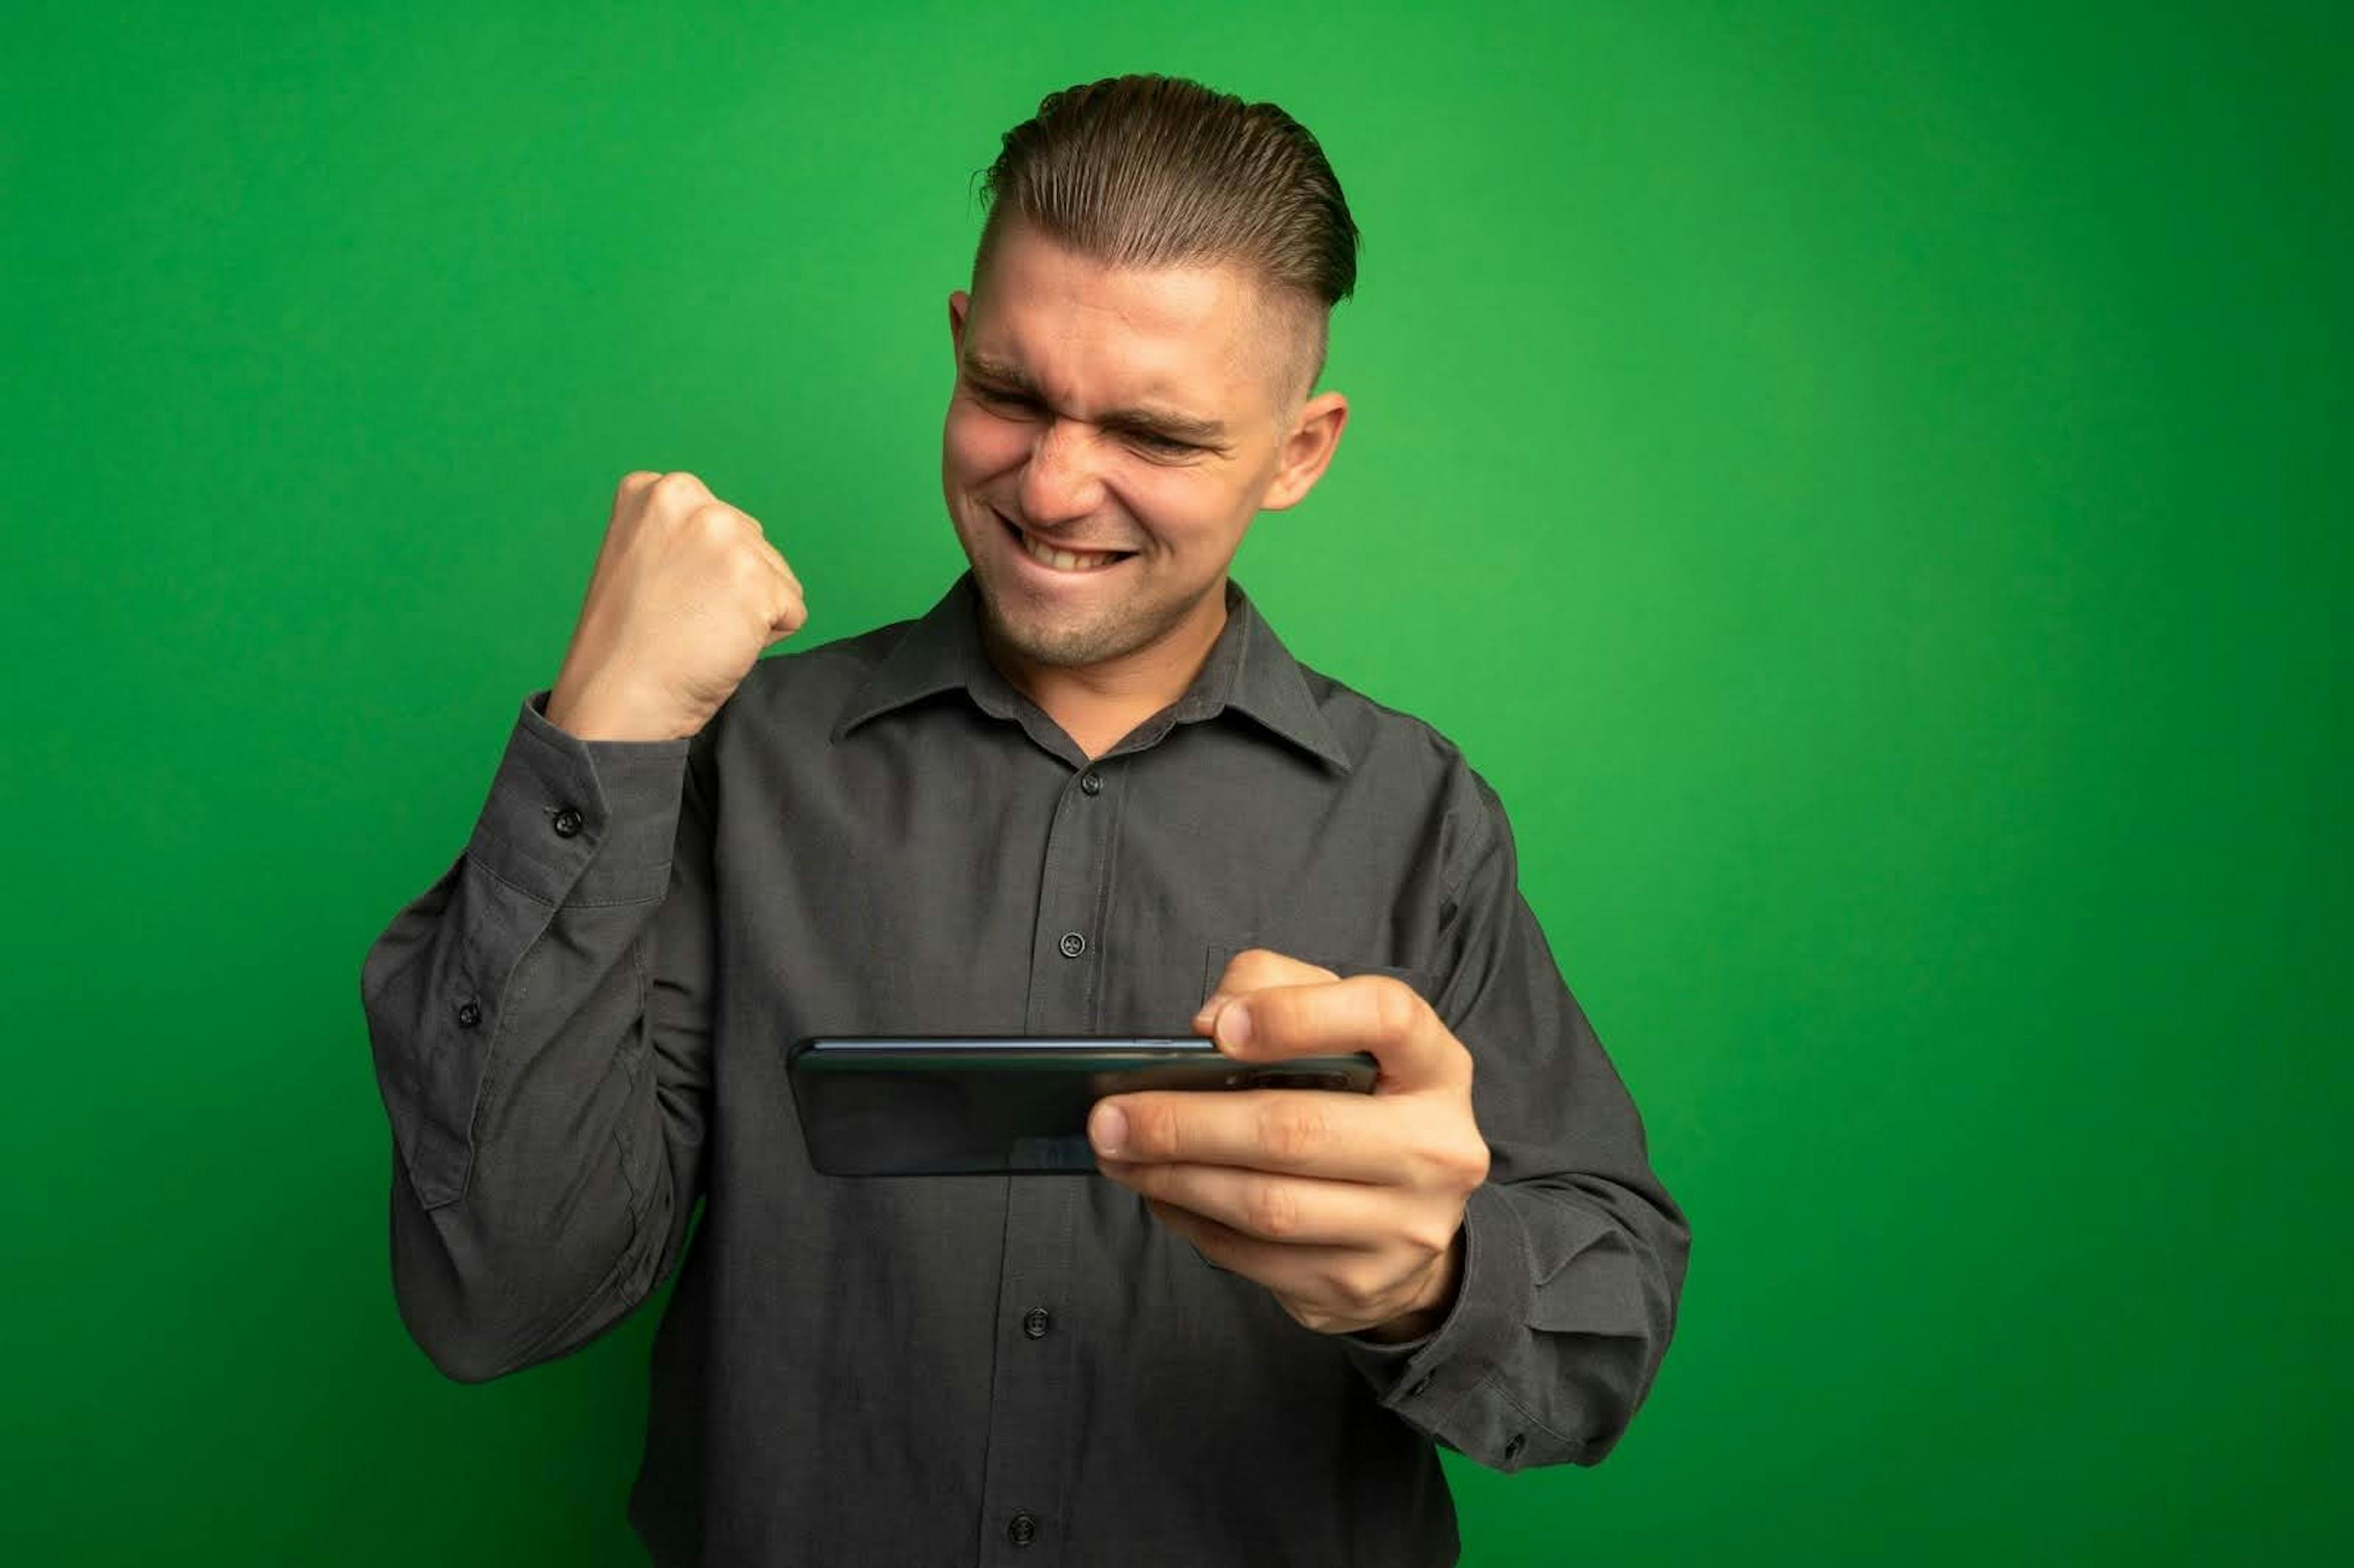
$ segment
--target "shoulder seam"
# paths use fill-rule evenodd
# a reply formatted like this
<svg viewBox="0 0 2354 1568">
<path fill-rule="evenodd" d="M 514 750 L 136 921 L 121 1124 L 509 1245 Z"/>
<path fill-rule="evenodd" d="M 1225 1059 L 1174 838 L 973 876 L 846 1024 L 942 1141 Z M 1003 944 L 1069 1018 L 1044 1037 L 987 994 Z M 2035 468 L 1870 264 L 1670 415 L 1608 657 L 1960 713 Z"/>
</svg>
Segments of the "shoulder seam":
<svg viewBox="0 0 2354 1568">
<path fill-rule="evenodd" d="M 1503 810 L 1500 795 L 1471 763 L 1459 746 L 1426 718 L 1384 703 L 1355 687 L 1310 665 L 1295 661 L 1306 679 L 1345 694 L 1373 710 L 1409 725 L 1453 767 L 1460 769 L 1471 787 L 1473 800 L 1480 809 L 1472 813 L 1473 821 L 1466 824 L 1468 835 L 1452 868 L 1442 869 L 1442 893 L 1448 901 L 1456 900 L 1469 878 L 1469 868 L 1485 853 L 1497 834 Z"/>
</svg>

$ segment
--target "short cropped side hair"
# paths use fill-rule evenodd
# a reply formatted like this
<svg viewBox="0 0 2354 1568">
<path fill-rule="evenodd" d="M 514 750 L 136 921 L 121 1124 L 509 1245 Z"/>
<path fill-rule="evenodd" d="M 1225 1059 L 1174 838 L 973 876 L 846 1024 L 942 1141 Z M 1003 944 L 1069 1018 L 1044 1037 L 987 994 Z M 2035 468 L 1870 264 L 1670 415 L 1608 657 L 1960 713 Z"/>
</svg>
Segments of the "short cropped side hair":
<svg viewBox="0 0 2354 1568">
<path fill-rule="evenodd" d="M 1002 152 L 983 176 L 981 197 L 988 209 L 973 267 L 977 287 L 1004 225 L 1016 219 L 1072 251 L 1115 267 L 1237 264 L 1293 310 L 1307 330 L 1295 362 L 1310 387 L 1324 367 L 1329 312 L 1355 288 L 1359 234 L 1337 179 L 1314 135 L 1272 102 L 1248 103 L 1191 80 L 1158 75 L 1127 75 L 1068 88 L 1044 97 L 1035 116 L 1003 133 Z"/>
</svg>

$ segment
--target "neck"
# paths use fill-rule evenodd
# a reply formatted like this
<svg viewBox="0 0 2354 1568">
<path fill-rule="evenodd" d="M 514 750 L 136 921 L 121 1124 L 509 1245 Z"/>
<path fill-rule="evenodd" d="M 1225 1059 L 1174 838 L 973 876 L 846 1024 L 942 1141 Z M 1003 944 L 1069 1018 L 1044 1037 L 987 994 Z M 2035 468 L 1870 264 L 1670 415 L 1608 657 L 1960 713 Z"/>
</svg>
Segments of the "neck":
<svg viewBox="0 0 2354 1568">
<path fill-rule="evenodd" d="M 990 636 L 984 639 L 991 658 L 1011 683 L 1058 725 L 1091 760 L 1108 750 L 1148 717 L 1178 700 L 1198 674 L 1227 620 L 1224 578 L 1165 635 L 1129 653 L 1087 665 L 1051 665 L 1028 659 Z"/>
</svg>

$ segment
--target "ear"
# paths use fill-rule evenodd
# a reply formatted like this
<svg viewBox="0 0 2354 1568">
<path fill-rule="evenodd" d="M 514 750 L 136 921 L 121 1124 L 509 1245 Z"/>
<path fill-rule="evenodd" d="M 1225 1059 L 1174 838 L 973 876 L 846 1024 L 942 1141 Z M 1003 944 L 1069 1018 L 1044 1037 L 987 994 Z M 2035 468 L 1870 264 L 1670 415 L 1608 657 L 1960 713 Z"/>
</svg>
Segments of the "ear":
<svg viewBox="0 0 2354 1568">
<path fill-rule="evenodd" d="M 970 297 L 966 290 L 952 291 L 949 298 L 949 312 L 953 352 L 960 353 L 961 336 L 964 324 L 970 313 Z"/>
<path fill-rule="evenodd" d="M 1344 394 L 1328 390 L 1306 400 L 1278 450 L 1278 469 L 1259 506 L 1264 510 L 1285 510 L 1303 498 L 1326 471 L 1335 453 L 1350 410 Z"/>
</svg>

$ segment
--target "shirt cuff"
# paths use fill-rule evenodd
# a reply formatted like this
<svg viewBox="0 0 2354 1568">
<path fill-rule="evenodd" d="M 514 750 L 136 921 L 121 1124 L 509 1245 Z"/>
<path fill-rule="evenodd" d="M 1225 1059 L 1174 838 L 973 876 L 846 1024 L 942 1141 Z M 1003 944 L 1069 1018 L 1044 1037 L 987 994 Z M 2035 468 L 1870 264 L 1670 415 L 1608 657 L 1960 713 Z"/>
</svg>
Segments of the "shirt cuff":
<svg viewBox="0 0 2354 1568">
<path fill-rule="evenodd" d="M 1467 1199 L 1464 1222 L 1465 1254 L 1455 1298 L 1443 1320 L 1425 1337 L 1410 1341 L 1385 1344 L 1352 1334 L 1339 1336 L 1346 1354 L 1374 1390 L 1381 1404 L 1429 1435 L 1443 1435 L 1448 1414 L 1500 1365 L 1526 1320 L 1531 1291 L 1519 1216 L 1490 1184 L 1482 1183 Z"/>
<path fill-rule="evenodd" d="M 526 696 L 466 852 L 486 870 L 544 904 L 574 906 L 627 904 L 660 898 L 666 891 L 690 737 L 649 741 L 586 741 L 565 731 L 544 716 L 550 688 Z"/>
</svg>

